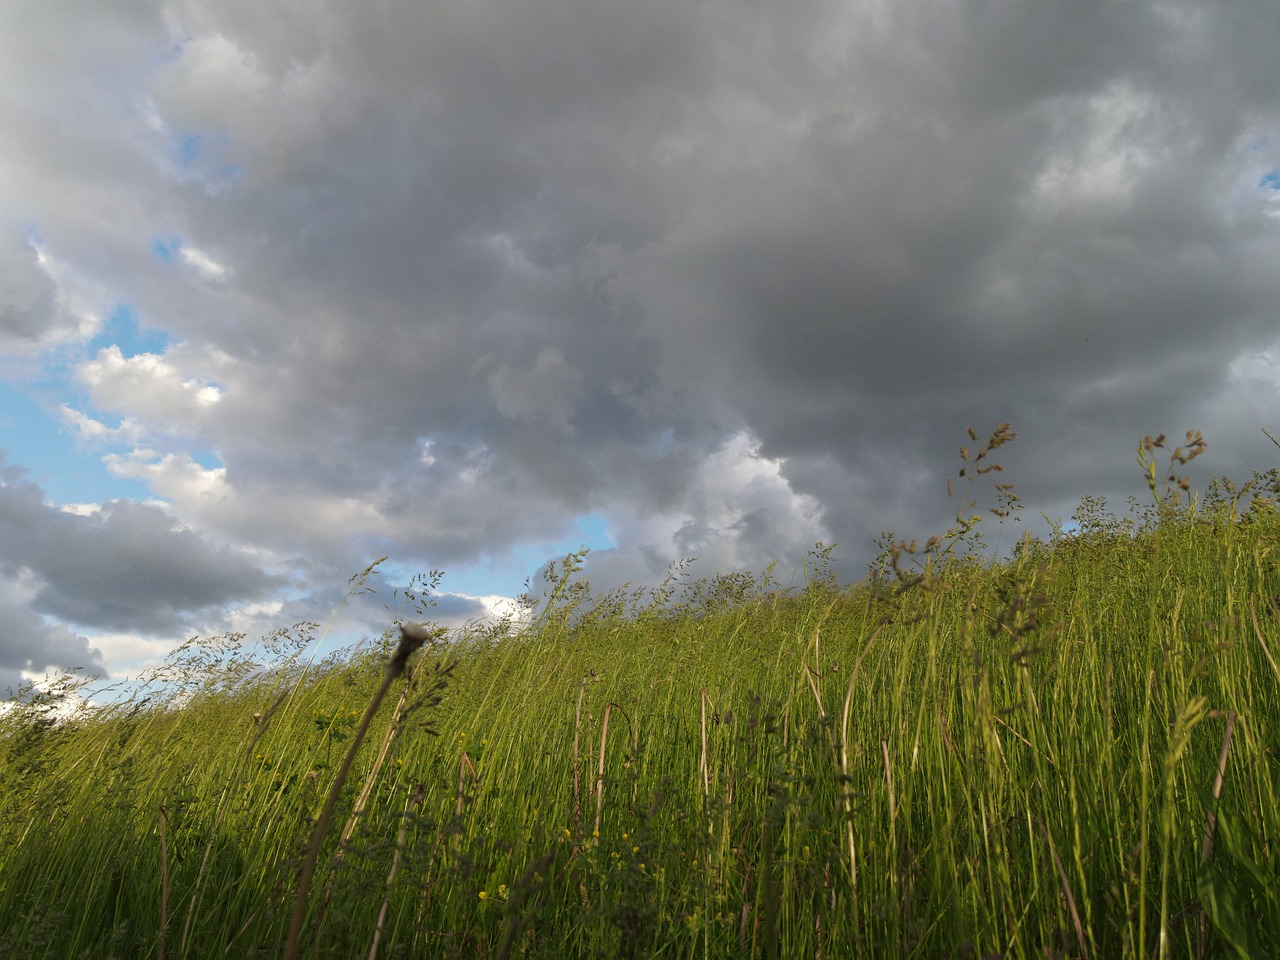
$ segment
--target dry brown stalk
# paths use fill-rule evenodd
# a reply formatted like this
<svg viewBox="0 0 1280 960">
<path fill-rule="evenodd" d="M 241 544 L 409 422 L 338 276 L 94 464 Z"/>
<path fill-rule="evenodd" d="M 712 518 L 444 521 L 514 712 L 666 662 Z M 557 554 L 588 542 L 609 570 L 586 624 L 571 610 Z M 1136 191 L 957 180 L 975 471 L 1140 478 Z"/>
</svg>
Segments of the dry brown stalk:
<svg viewBox="0 0 1280 960">
<path fill-rule="evenodd" d="M 402 857 L 407 828 L 414 809 L 424 796 L 423 786 L 417 783 L 407 803 L 401 824 L 398 832 L 391 866 L 386 883 L 386 894 L 378 918 L 368 960 L 376 960 L 379 945 L 384 928 L 395 877 Z"/>
<path fill-rule="evenodd" d="M 1090 954 L 1083 927 L 1067 874 L 1055 846 L 1052 836 L 1044 823 L 1036 822 L 1048 844 L 1052 860 L 1059 876 L 1065 898 L 1071 917 L 1081 955 L 1085 960 L 1089 960 Z"/>
<path fill-rule="evenodd" d="M 478 781 L 478 773 L 468 754 L 464 751 L 460 757 L 458 785 L 455 815 L 461 817 L 463 810 L 465 774 L 469 769 L 473 783 Z"/>
<path fill-rule="evenodd" d="M 573 744 L 573 783 L 574 805 L 574 822 L 575 830 L 581 827 L 580 766 L 579 746 L 580 740 L 582 706 L 589 675 L 585 675 L 580 686 L 575 717 L 575 732 Z"/>
<path fill-rule="evenodd" d="M 894 847 L 894 838 L 896 815 L 897 811 L 893 786 L 891 763 L 887 741 L 882 738 L 881 743 L 888 799 L 890 824 L 890 848 Z"/>
<path fill-rule="evenodd" d="M 604 784 L 605 752 L 610 716 L 614 703 L 609 703 L 606 708 L 603 719 L 600 746 L 599 760 L 597 778 L 597 808 L 593 835 L 598 843 L 599 832 L 602 819 Z"/>
<path fill-rule="evenodd" d="M 1011 726 L 1002 718 L 997 715 L 992 718 L 999 724 L 1009 731 L 1014 737 L 1030 748 L 1038 753 L 1052 766 L 1056 767 L 1052 759 L 1041 751 L 1036 750 L 1035 746 L 1025 737 Z"/>
<path fill-rule="evenodd" d="M 631 744 L 633 753 L 638 750 L 638 730 L 627 712 L 617 703 L 611 702 L 606 705 L 602 726 L 596 786 L 597 802 L 597 807 L 593 835 L 593 840 L 598 843 L 599 834 L 602 818 L 604 786 L 605 756 L 610 718 L 613 709 L 617 709 L 627 721 L 631 734 Z"/>
<path fill-rule="evenodd" d="M 168 904 L 169 882 L 167 858 L 167 840 L 166 829 L 167 813 L 162 802 L 158 807 L 158 828 L 161 850 L 161 910 L 158 952 L 158 960 L 165 960 L 166 952 L 166 939 L 168 920 Z"/>
<path fill-rule="evenodd" d="M 860 669 L 874 642 L 883 628 L 883 624 L 873 631 L 852 669 L 844 703 L 842 718 L 839 771 L 843 786 L 843 800 L 849 852 L 851 882 L 856 891 L 857 885 L 857 871 L 852 809 L 848 779 L 849 762 L 848 755 L 848 729 L 854 688 Z"/>
<path fill-rule="evenodd" d="M 1227 721 L 1212 793 L 1212 797 L 1216 804 L 1219 799 L 1224 781 L 1227 760 L 1235 723 L 1236 715 L 1235 710 L 1229 710 L 1226 714 Z M 1207 861 L 1212 852 L 1212 844 L 1214 828 L 1216 823 L 1216 815 L 1215 811 L 1210 811 L 1207 820 L 1201 854 L 1201 861 Z"/>
<path fill-rule="evenodd" d="M 341 835 L 340 846 L 348 841 L 353 833 L 367 805 L 375 784 L 376 778 L 385 764 L 390 747 L 401 729 L 400 723 L 407 701 L 413 678 L 401 693 L 393 712 L 377 756 Z M 414 671 L 415 678 L 427 661 L 421 660 Z"/>
<path fill-rule="evenodd" d="M 1227 722 L 1212 793 L 1215 808 L 1220 797 L 1225 775 L 1226 765 L 1236 717 L 1235 710 L 1228 710 L 1226 716 Z M 1209 810 L 1201 852 L 1201 864 L 1207 862 L 1212 852 L 1213 835 L 1216 822 L 1216 810 Z M 1207 917 L 1202 905 L 1199 911 L 1199 920 L 1197 957 L 1203 960 L 1207 950 Z"/>
<path fill-rule="evenodd" d="M 363 784 L 361 792 L 344 826 L 335 855 L 335 861 L 326 880 L 325 890 L 315 925 L 320 926 L 330 901 L 338 870 L 338 863 L 345 857 L 345 850 L 362 816 L 395 737 L 400 729 L 399 724 L 413 683 L 427 661 L 420 659 L 409 682 L 402 691 L 392 715 L 375 761 Z"/>
<path fill-rule="evenodd" d="M 414 624 L 401 624 L 401 640 L 389 664 L 382 684 L 369 705 L 359 727 L 353 736 L 351 745 L 332 783 L 322 811 L 313 829 L 308 849 L 299 878 L 284 955 L 286 960 L 296 960 L 310 887 L 318 863 L 319 853 L 333 816 L 341 790 L 349 773 L 357 752 L 367 733 L 373 718 L 394 681 L 403 674 L 410 656 L 434 635 L 425 626 Z"/>
<path fill-rule="evenodd" d="M 1250 610 L 1252 623 L 1255 633 L 1264 653 L 1278 680 L 1280 680 L 1280 670 L 1267 645 L 1265 640 L 1262 635 L 1256 611 L 1256 594 L 1251 594 L 1250 599 Z"/>
<path fill-rule="evenodd" d="M 856 845 L 853 830 L 852 807 L 848 782 L 848 727 L 854 687 L 863 662 L 876 638 L 886 624 L 881 623 L 872 633 L 857 659 L 851 673 L 844 704 L 839 745 L 835 741 L 835 733 L 828 728 L 828 735 L 833 757 L 833 763 L 841 779 L 849 858 L 851 882 L 856 889 L 857 879 Z M 820 720 L 825 720 L 827 715 L 822 701 L 816 673 L 804 662 L 804 672 L 817 704 Z M 817 634 L 815 630 L 814 642 L 816 653 Z"/>
<path fill-rule="evenodd" d="M 819 720 L 824 720 L 827 715 L 821 699 L 820 689 L 816 680 L 816 675 L 806 662 L 803 664 L 806 678 L 817 703 L 819 716 Z"/>
<path fill-rule="evenodd" d="M 704 799 L 709 798 L 709 772 L 708 749 L 707 718 L 707 704 L 711 703 L 713 712 L 715 712 L 714 704 L 710 700 L 705 688 L 701 689 L 701 748 L 700 771 L 703 780 L 704 794 Z"/>
</svg>

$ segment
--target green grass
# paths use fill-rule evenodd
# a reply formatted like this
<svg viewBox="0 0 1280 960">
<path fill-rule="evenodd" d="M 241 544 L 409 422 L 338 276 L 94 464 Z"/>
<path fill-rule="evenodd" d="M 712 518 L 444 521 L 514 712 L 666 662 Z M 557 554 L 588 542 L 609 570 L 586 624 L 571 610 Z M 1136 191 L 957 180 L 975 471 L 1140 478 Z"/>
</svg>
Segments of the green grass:
<svg viewBox="0 0 1280 960">
<path fill-rule="evenodd" d="M 719 577 L 684 590 L 592 595 L 574 579 L 580 555 L 556 569 L 547 612 L 533 629 L 477 629 L 413 655 L 403 681 L 387 675 L 396 640 L 305 670 L 298 659 L 315 625 L 275 635 L 272 669 L 252 669 L 240 638 L 213 638 L 182 650 L 150 703 L 140 697 L 54 722 L 59 692 L 28 700 L 0 718 L 0 956 L 49 957 L 667 957 L 1266 957 L 1280 937 L 1280 550 L 1280 513 L 1261 496 L 1248 503 L 1224 483 L 1191 505 L 1149 474 L 1156 506 L 1122 523 L 1086 497 L 1077 533 L 1021 543 L 1007 560 L 986 563 L 967 549 L 979 538 L 963 498 L 954 530 L 918 551 L 886 535 L 878 577 L 848 588 L 833 583 L 819 547 L 807 589 L 786 592 L 750 575 Z M 970 481 L 996 446 L 964 457 Z"/>
</svg>

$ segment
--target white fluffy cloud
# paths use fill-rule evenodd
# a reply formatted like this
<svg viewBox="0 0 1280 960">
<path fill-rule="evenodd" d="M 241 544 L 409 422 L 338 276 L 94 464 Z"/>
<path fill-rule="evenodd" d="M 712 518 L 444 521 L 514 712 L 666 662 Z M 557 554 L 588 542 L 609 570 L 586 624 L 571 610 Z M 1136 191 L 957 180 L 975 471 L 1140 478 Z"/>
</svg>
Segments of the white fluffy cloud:
<svg viewBox="0 0 1280 960">
<path fill-rule="evenodd" d="M 93 405 L 98 409 L 108 411 L 128 411 L 131 416 L 153 423 L 169 425 L 176 423 L 193 432 L 198 429 L 198 422 L 208 409 L 222 399 L 223 391 L 217 385 L 182 375 L 167 358 L 154 354 L 143 354 L 125 358 L 118 346 L 112 345 L 101 349 L 96 358 L 81 365 L 79 372 L 80 379 L 88 387 Z"/>
<path fill-rule="evenodd" d="M 617 547 L 589 557 L 586 570 L 593 583 L 602 588 L 623 584 L 653 585 L 661 581 L 673 561 L 696 560 L 690 569 L 701 577 L 738 571 L 763 572 L 757 545 L 769 542 L 776 558 L 794 563 L 805 556 L 819 540 L 830 541 L 831 534 L 822 519 L 822 503 L 811 495 L 796 493 L 782 473 L 780 462 L 761 456 L 758 444 L 744 431 L 728 438 L 724 445 L 699 462 L 677 500 L 662 511 L 628 510 L 613 517 L 609 532 Z"/>
</svg>

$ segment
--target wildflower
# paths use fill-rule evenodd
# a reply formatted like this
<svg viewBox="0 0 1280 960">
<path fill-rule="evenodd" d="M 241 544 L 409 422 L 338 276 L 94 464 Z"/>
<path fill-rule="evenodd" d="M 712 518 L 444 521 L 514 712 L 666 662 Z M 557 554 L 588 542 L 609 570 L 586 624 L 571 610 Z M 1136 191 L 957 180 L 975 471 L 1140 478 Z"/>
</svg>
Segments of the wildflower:
<svg viewBox="0 0 1280 960">
<path fill-rule="evenodd" d="M 478 898 L 483 901 L 487 899 L 487 892 L 484 890 L 480 890 L 478 896 Z"/>
<path fill-rule="evenodd" d="M 505 884 L 499 884 L 497 891 L 497 896 L 504 899 L 507 895 L 507 888 Z"/>
<path fill-rule="evenodd" d="M 640 849 L 641 848 L 637 845 L 632 847 L 632 853 L 638 853 Z"/>
</svg>

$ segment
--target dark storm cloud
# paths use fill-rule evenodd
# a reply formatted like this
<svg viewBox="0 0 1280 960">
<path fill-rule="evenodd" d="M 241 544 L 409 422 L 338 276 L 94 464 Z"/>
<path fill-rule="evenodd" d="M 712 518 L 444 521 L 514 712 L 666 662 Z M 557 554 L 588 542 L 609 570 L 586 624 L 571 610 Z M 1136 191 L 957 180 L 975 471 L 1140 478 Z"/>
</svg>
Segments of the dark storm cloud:
<svg viewBox="0 0 1280 960">
<path fill-rule="evenodd" d="M 88 517 L 61 511 L 45 502 L 41 490 L 12 468 L 6 468 L 0 487 L 0 569 L 7 581 L 30 583 L 33 610 L 87 628 L 153 633 L 174 632 L 186 628 L 190 615 L 238 600 L 252 600 L 267 596 L 284 585 L 284 581 L 257 568 L 252 562 L 225 549 L 217 549 L 193 532 L 176 527 L 173 518 L 154 506 L 123 501 L 110 501 Z"/>
<path fill-rule="evenodd" d="M 176 341 L 153 363 L 101 356 L 80 363 L 91 416 L 131 426 L 113 467 L 150 484 L 192 532 L 166 541 L 195 553 L 198 539 L 253 548 L 320 579 L 350 572 L 382 552 L 423 567 L 464 565 L 523 543 L 561 541 L 584 512 L 606 516 L 616 549 L 598 559 L 606 580 L 649 579 L 688 550 L 716 569 L 799 563 L 815 539 L 837 540 L 855 576 L 880 528 L 923 537 L 947 522 L 946 482 L 968 423 L 983 433 L 1009 419 L 1021 435 L 1004 458 L 1033 514 L 1068 515 L 1080 495 L 1142 492 L 1131 455 L 1142 434 L 1206 428 L 1213 463 L 1234 471 L 1269 455 L 1256 427 L 1275 410 L 1280 194 L 1259 185 L 1280 163 L 1280 9 L 1271 3 L 1034 1 L 602 4 L 585 1 L 316 4 L 304 14 L 282 3 L 220 2 L 96 4 L 90 21 L 28 4 L 13 24 L 61 51 L 50 65 L 29 52 L 0 69 L 15 80 L 4 121 L 32 144 L 0 182 L 24 287 L 0 301 L 14 332 L 53 309 L 48 277 L 65 305 L 126 302 Z M 158 619 L 253 591 L 249 569 L 214 551 L 218 588 L 180 587 Z M 103 532 L 160 521 L 115 504 L 93 521 Z M 35 272 L 22 238 L 27 227 L 40 234 L 49 261 Z M 221 472 L 184 457 L 193 443 L 219 461 Z M 63 595 L 40 608 L 70 617 L 76 601 Z"/>
<path fill-rule="evenodd" d="M 11 233 L 0 237 L 0 283 L 0 349 L 5 353 L 25 354 L 46 338 L 57 326 L 56 284 L 39 267 L 36 252 L 29 241 Z"/>
<path fill-rule="evenodd" d="M 818 495 L 840 540 L 864 541 L 879 511 L 893 512 L 895 485 L 918 493 L 914 475 L 940 476 L 968 421 L 984 429 L 1011 418 L 1039 454 L 1024 459 L 1021 480 L 1048 507 L 1088 491 L 1058 482 L 1063 458 L 1042 455 L 1063 437 L 1092 463 L 1082 478 L 1101 493 L 1129 488 L 1130 452 L 1141 435 L 1204 423 L 1223 394 L 1232 358 L 1275 344 L 1277 220 L 1238 196 L 1257 185 L 1257 168 L 1278 161 L 1276 104 L 1259 98 L 1259 75 L 1276 76 L 1271 59 L 1212 14 L 1131 4 L 972 4 L 906 5 L 849 45 L 848 71 L 846 109 L 829 109 L 784 143 L 766 145 L 724 190 L 731 202 L 712 203 L 662 241 L 618 258 L 624 289 L 681 357 L 677 380 L 707 384 L 742 417 L 798 488 Z M 1276 13 L 1257 6 L 1247 29 L 1277 31 Z M 856 517 L 838 490 L 861 489 Z M 942 22 L 913 19 L 911 12 L 937 8 Z M 1259 52 L 1258 60 L 1222 56 L 1235 47 Z M 805 86 L 805 101 L 821 103 L 823 86 Z"/>
<path fill-rule="evenodd" d="M 0 697 L 18 690 L 23 680 L 22 671 L 38 675 L 48 672 L 84 670 L 101 674 L 107 671 L 101 652 L 91 646 L 89 641 L 66 627 L 41 616 L 32 609 L 23 584 L 7 580 L 0 582 L 0 665 Z"/>
</svg>

